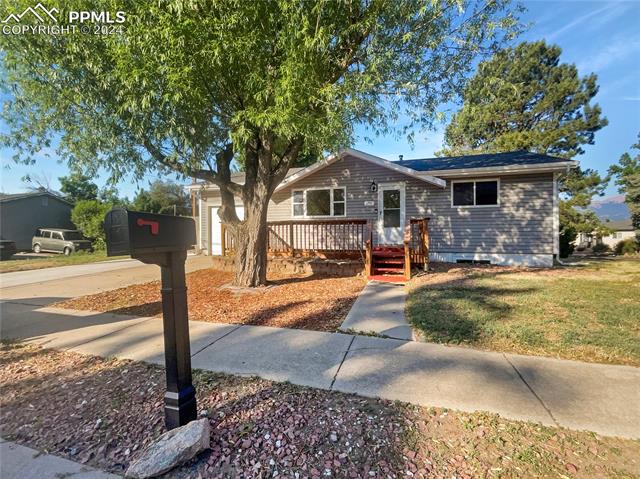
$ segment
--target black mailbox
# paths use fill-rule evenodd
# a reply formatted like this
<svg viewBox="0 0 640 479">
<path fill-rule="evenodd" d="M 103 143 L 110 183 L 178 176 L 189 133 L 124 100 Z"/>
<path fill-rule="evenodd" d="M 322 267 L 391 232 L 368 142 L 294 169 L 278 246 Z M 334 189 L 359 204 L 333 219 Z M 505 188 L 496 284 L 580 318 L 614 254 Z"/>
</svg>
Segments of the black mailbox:
<svg viewBox="0 0 640 479">
<path fill-rule="evenodd" d="M 161 253 L 174 251 L 189 250 L 196 244 L 195 223 L 193 219 L 187 217 L 163 215 L 130 211 L 118 208 L 109 211 L 105 217 L 104 226 L 106 235 L 107 251 L 107 256 L 129 255 L 136 257 L 156 253 Z"/>
<path fill-rule="evenodd" d="M 104 224 L 108 256 L 129 255 L 145 263 L 155 264 L 161 267 L 163 323 L 164 335 L 165 362 L 167 390 L 165 394 L 165 422 L 168 429 L 181 426 L 196 418 L 197 412 L 195 389 L 192 380 L 185 264 L 187 253 L 196 243 L 195 222 L 190 218 L 129 211 L 125 209 L 114 209 L 106 214 Z"/>
</svg>

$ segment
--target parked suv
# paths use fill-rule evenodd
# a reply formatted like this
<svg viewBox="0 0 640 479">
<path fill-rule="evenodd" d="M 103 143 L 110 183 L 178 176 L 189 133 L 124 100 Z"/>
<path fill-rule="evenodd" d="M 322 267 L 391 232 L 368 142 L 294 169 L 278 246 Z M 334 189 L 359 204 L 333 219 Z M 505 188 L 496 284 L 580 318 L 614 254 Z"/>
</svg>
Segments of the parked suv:
<svg viewBox="0 0 640 479">
<path fill-rule="evenodd" d="M 32 249 L 34 253 L 47 252 L 61 253 L 68 255 L 80 250 L 93 251 L 91 241 L 84 238 L 80 231 L 74 230 L 51 228 L 41 228 L 36 231 L 32 240 Z"/>
</svg>

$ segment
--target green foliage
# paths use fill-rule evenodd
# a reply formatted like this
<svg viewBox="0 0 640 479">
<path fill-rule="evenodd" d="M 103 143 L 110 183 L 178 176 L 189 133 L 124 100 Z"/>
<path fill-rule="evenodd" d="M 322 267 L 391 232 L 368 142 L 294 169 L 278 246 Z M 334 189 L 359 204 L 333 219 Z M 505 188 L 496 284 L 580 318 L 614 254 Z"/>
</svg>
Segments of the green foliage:
<svg viewBox="0 0 640 479">
<path fill-rule="evenodd" d="M 64 195 L 67 200 L 74 203 L 81 200 L 95 200 L 98 196 L 98 186 L 92 182 L 90 177 L 79 172 L 74 172 L 68 176 L 60 177 L 59 180 L 61 185 L 60 190 Z"/>
<path fill-rule="evenodd" d="M 143 189 L 138 192 L 131 205 L 134 210 L 162 214 L 174 214 L 186 216 L 191 215 L 190 197 L 185 191 L 183 186 L 170 182 L 164 182 L 159 180 L 152 183 L 148 191 Z"/>
<path fill-rule="evenodd" d="M 625 201 L 629 208 L 633 225 L 636 230 L 640 230 L 640 152 L 633 157 L 628 153 L 624 153 L 621 157 L 618 164 L 610 166 L 608 171 L 610 176 L 614 178 L 619 192 L 625 195 Z M 638 143 L 632 145 L 632 149 L 640 150 L 640 132 L 638 135 Z"/>
<path fill-rule="evenodd" d="M 611 251 L 611 249 L 608 244 L 602 243 L 596 243 L 592 248 L 592 252 L 596 254 L 600 254 L 607 253 Z"/>
<path fill-rule="evenodd" d="M 463 106 L 453 117 L 446 130 L 444 154 L 458 154 L 471 151 L 496 152 L 526 150 L 568 158 L 583 153 L 582 144 L 593 144 L 595 132 L 609 123 L 601 115 L 600 106 L 589 104 L 598 91 L 596 74 L 580 78 L 574 64 L 560 63 L 561 48 L 555 45 L 548 45 L 543 41 L 529 43 L 524 42 L 517 46 L 500 51 L 489 60 L 480 64 L 478 71 L 465 88 Z"/>
<path fill-rule="evenodd" d="M 615 254 L 618 255 L 633 254 L 640 251 L 640 243 L 638 243 L 637 239 L 631 238 L 626 239 L 619 242 L 615 245 L 614 250 Z"/>
<path fill-rule="evenodd" d="M 375 133 L 432 125 L 438 104 L 456 97 L 476 57 L 493 50 L 518 27 L 506 0 L 488 2 L 389 0 L 344 3 L 331 1 L 208 2 L 187 0 L 124 2 L 109 0 L 100 3 L 102 10 L 126 10 L 127 18 L 124 35 L 7 35 L 0 38 L 6 83 L 13 87 L 3 115 L 9 130 L 2 143 L 16 150 L 18 159 L 28 162 L 58 133 L 59 151 L 63 158 L 92 172 L 103 165 L 116 180 L 129 171 L 141 176 L 151 168 L 167 167 L 189 176 L 226 183 L 219 160 L 229 143 L 241 164 L 254 152 L 269 148 L 272 170 L 295 163 L 301 143 L 310 151 L 334 150 L 353 141 L 353 125 L 365 121 Z M 87 9 L 86 0 L 67 0 L 64 4 L 48 3 L 48 7 Z M 30 0 L 17 0 L 11 6 L 16 12 L 31 5 Z M 398 114 L 408 113 L 408 124 L 397 126 Z"/>
<path fill-rule="evenodd" d="M 560 228 L 559 239 L 560 257 L 565 258 L 569 257 L 574 251 L 575 247 L 574 243 L 577 237 L 577 232 L 575 228 L 569 225 Z"/>
<path fill-rule="evenodd" d="M 97 200 L 80 200 L 75 205 L 71 213 L 72 222 L 82 231 L 84 235 L 93 240 L 94 249 L 98 250 L 102 250 L 106 248 L 105 240 L 105 236 L 103 224 L 105 215 L 112 208 L 111 204 L 103 203 Z"/>
</svg>

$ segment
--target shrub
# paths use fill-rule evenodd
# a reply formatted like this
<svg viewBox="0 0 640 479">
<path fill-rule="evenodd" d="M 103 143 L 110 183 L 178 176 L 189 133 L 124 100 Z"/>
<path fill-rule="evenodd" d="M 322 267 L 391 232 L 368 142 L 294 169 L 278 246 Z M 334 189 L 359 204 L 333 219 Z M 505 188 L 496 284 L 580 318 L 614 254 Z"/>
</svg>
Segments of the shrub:
<svg viewBox="0 0 640 479">
<path fill-rule="evenodd" d="M 601 254 L 609 252 L 611 250 L 609 246 L 603 243 L 598 243 L 592 247 L 592 249 L 593 253 L 597 254 Z"/>
<path fill-rule="evenodd" d="M 99 250 L 104 250 L 106 246 L 105 241 L 105 235 L 103 225 L 104 218 L 106 214 L 111 208 L 110 204 L 103 203 L 97 200 L 79 200 L 76 204 L 72 211 L 71 216 L 72 221 L 83 233 L 87 237 L 92 239 L 94 249 Z"/>
<path fill-rule="evenodd" d="M 616 244 L 614 250 L 616 255 L 632 254 L 639 251 L 638 245 L 637 241 L 633 238 L 628 238 L 621 241 Z"/>
</svg>

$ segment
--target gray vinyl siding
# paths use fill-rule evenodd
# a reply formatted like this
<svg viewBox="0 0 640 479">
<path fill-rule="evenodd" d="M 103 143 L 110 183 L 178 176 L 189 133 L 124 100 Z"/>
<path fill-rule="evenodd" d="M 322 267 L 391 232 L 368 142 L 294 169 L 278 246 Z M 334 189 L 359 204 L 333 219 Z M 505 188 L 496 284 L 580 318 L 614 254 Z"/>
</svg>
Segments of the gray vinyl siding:
<svg viewBox="0 0 640 479">
<path fill-rule="evenodd" d="M 291 196 L 293 190 L 317 187 L 341 186 L 346 188 L 346 217 L 376 220 L 377 194 L 370 191 L 370 182 L 404 182 L 406 190 L 406 219 L 430 216 L 431 251 L 443 252 L 529 254 L 553 254 L 553 173 L 523 175 L 506 175 L 500 177 L 500 205 L 495 207 L 451 207 L 451 181 L 457 178 L 447 179 L 447 188 L 442 188 L 371 163 L 351 157 L 346 157 L 297 182 L 293 185 L 274 194 L 268 216 L 269 221 L 292 220 Z M 366 200 L 375 202 L 373 207 L 363 206 Z M 498 175 L 489 175 L 494 179 Z"/>
<path fill-rule="evenodd" d="M 533 254 L 553 254 L 553 173 L 518 175 L 483 175 L 489 178 L 500 178 L 500 205 L 495 207 L 451 207 L 451 181 L 458 179 L 470 180 L 476 178 L 446 178 L 447 186 L 443 188 L 366 161 L 347 156 L 286 188 L 273 194 L 268 213 L 268 221 L 282 221 L 301 218 L 292 218 L 292 190 L 319 187 L 346 187 L 346 218 L 377 220 L 377 194 L 370 191 L 371 182 L 404 182 L 406 191 L 406 218 L 431 217 L 430 224 L 431 251 L 442 253 Z M 209 207 L 220 205 L 218 192 L 208 191 L 203 199 L 201 231 L 203 251 L 208 251 L 209 225 Z M 369 207 L 364 205 L 364 201 L 373 201 L 375 206 Z"/>
</svg>

